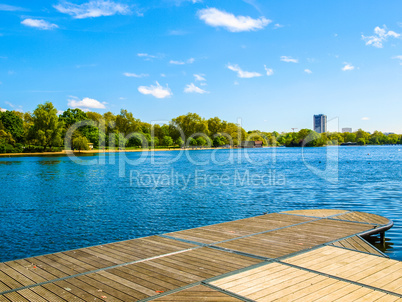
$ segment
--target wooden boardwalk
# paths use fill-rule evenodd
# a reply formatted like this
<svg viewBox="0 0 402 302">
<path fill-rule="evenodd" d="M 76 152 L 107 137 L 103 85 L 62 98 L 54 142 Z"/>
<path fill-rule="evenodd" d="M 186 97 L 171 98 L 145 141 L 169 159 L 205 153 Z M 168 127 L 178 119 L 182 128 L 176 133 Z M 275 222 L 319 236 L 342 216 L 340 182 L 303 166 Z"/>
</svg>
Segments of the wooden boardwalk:
<svg viewBox="0 0 402 302">
<path fill-rule="evenodd" d="M 391 260 L 361 237 L 381 233 L 392 227 L 392 222 L 378 215 L 340 210 L 302 210 L 268 214 L 245 219 L 154 236 L 0 263 L 0 301 L 187 301 L 394 301 L 402 301 L 402 262 Z"/>
</svg>

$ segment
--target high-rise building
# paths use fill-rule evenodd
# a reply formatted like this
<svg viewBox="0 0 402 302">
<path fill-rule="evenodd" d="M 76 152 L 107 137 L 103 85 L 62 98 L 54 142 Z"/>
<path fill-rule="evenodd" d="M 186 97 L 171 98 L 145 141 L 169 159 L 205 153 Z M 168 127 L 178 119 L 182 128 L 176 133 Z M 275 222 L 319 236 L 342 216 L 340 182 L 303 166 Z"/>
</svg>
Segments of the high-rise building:
<svg viewBox="0 0 402 302">
<path fill-rule="evenodd" d="M 314 123 L 314 131 L 318 133 L 322 133 L 327 132 L 327 116 L 323 114 L 318 114 L 320 115 L 314 115 L 313 121 Z"/>
<path fill-rule="evenodd" d="M 352 128 L 346 127 L 347 128 L 342 128 L 342 133 L 348 133 L 346 132 L 351 133 L 352 132 Z"/>
</svg>

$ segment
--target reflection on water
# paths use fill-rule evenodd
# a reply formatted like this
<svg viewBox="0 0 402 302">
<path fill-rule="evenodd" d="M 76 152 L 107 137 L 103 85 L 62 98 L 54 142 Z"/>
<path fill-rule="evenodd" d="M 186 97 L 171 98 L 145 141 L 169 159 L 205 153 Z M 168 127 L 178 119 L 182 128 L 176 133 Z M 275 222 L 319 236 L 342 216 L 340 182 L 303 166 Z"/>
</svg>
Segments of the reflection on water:
<svg viewBox="0 0 402 302">
<path fill-rule="evenodd" d="M 393 250 L 393 246 L 394 244 L 391 240 L 391 238 L 384 237 L 384 241 L 380 239 L 380 236 L 371 236 L 366 238 L 365 238 L 368 242 L 374 246 L 379 250 L 385 253 L 389 252 Z"/>
<path fill-rule="evenodd" d="M 392 258 L 402 260 L 402 173 L 402 154 L 397 147 L 385 146 L 381 147 L 339 147 L 339 181 L 330 183 L 311 171 L 324 170 L 331 161 L 327 159 L 327 148 L 307 148 L 303 155 L 300 148 L 252 149 L 247 155 L 240 151 L 220 150 L 216 152 L 206 150 L 190 152 L 191 158 L 184 156 L 177 159 L 179 151 L 155 152 L 153 159 L 149 153 L 134 152 L 123 155 L 136 166 L 124 165 L 124 178 L 119 174 L 121 154 L 102 155 L 105 165 L 78 165 L 66 157 L 50 157 L 0 158 L 0 261 L 8 260 L 93 245 L 185 229 L 239 219 L 267 213 L 301 209 L 328 208 L 363 211 L 384 216 L 394 221 L 394 227 L 386 233 L 385 251 Z M 79 162 L 86 162 L 99 156 L 79 157 Z M 149 156 L 141 164 L 140 159 L 144 154 Z M 203 166 L 194 163 L 207 162 Z"/>
</svg>

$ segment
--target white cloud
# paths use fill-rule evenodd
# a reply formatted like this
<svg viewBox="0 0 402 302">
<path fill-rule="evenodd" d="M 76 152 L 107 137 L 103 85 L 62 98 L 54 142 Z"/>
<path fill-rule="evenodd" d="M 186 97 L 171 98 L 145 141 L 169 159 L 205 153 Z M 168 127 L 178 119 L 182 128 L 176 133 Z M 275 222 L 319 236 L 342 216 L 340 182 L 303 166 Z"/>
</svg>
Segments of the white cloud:
<svg viewBox="0 0 402 302">
<path fill-rule="evenodd" d="M 257 72 L 253 72 L 243 71 L 237 64 L 235 65 L 228 64 L 227 68 L 233 71 L 237 72 L 237 76 L 240 78 L 251 78 L 263 76 L 261 74 Z"/>
<path fill-rule="evenodd" d="M 147 77 L 150 75 L 146 74 L 138 74 L 125 72 L 125 73 L 122 74 L 127 77 L 131 77 L 140 78 Z"/>
<path fill-rule="evenodd" d="M 138 53 L 137 56 L 140 57 L 155 58 L 157 58 L 157 56 L 146 54 L 148 53 Z"/>
<path fill-rule="evenodd" d="M 219 10 L 215 8 L 209 8 L 198 11 L 198 17 L 202 20 L 207 24 L 214 27 L 222 27 L 226 29 L 231 32 L 254 31 L 262 29 L 270 23 L 273 22 L 263 17 L 256 19 L 254 19 L 248 16 L 236 16 L 232 14 Z"/>
<path fill-rule="evenodd" d="M 348 63 L 343 63 L 346 65 L 341 69 L 344 71 L 351 71 L 355 69 L 356 68 L 352 65 Z"/>
<path fill-rule="evenodd" d="M 65 111 L 59 110 L 57 111 L 57 115 L 62 115 L 64 112 Z"/>
<path fill-rule="evenodd" d="M 180 36 L 188 34 L 189 33 L 183 30 L 170 30 L 168 33 L 168 35 L 176 36 Z"/>
<path fill-rule="evenodd" d="M 275 24 L 274 25 L 274 29 L 276 29 L 284 27 L 285 26 L 278 23 L 277 23 Z"/>
<path fill-rule="evenodd" d="M 264 65 L 265 71 L 266 71 L 266 75 L 269 76 L 273 75 L 274 73 L 273 69 L 269 68 L 268 69 L 266 65 Z"/>
<path fill-rule="evenodd" d="M 68 100 L 68 106 L 75 108 L 86 109 L 105 109 L 105 102 L 102 103 L 94 99 L 89 98 L 87 97 L 81 100 L 75 97 L 72 97 L 72 99 Z"/>
<path fill-rule="evenodd" d="M 31 19 L 29 18 L 24 20 L 20 23 L 26 26 L 37 28 L 43 30 L 51 30 L 59 27 L 55 24 L 52 24 L 44 20 L 40 19 Z"/>
<path fill-rule="evenodd" d="M 0 11 L 23 11 L 24 9 L 20 7 L 8 5 L 6 4 L 0 4 Z"/>
<path fill-rule="evenodd" d="M 387 28 L 384 24 L 383 28 L 377 27 L 379 26 L 375 27 L 374 31 L 374 35 L 370 36 L 366 36 L 362 35 L 362 39 L 366 41 L 366 45 L 371 45 L 378 48 L 383 48 L 383 43 L 387 41 L 389 37 L 398 38 L 400 37 L 400 34 L 393 31 L 387 31 Z"/>
<path fill-rule="evenodd" d="M 280 59 L 281 61 L 289 63 L 289 62 L 294 63 L 298 63 L 298 59 L 295 59 L 289 56 L 281 56 Z"/>
<path fill-rule="evenodd" d="M 16 107 L 11 103 L 7 101 L 3 102 L 12 108 Z"/>
<path fill-rule="evenodd" d="M 170 64 L 179 65 L 190 64 L 194 63 L 195 59 L 193 58 L 191 58 L 186 61 L 180 61 L 170 60 L 169 64 L 170 62 Z"/>
<path fill-rule="evenodd" d="M 362 117 L 361 120 L 370 120 L 370 118 L 368 117 Z"/>
<path fill-rule="evenodd" d="M 402 65 L 402 55 L 400 55 L 392 57 L 392 59 L 396 59 L 400 61 L 400 63 L 398 64 Z"/>
<path fill-rule="evenodd" d="M 168 63 L 175 65 L 183 65 L 186 63 L 182 61 L 169 60 L 171 61 Z"/>
<path fill-rule="evenodd" d="M 304 73 L 305 72 L 309 74 L 312 74 L 312 71 L 309 69 L 304 69 Z"/>
<path fill-rule="evenodd" d="M 53 5 L 55 9 L 62 13 L 68 14 L 72 16 L 77 19 L 90 18 L 104 16 L 109 16 L 117 14 L 121 14 L 124 15 L 130 13 L 130 9 L 127 5 L 114 2 L 110 0 L 92 0 L 88 2 L 81 4 L 76 4 L 68 2 L 62 2 L 57 5 Z"/>
<path fill-rule="evenodd" d="M 192 83 L 188 85 L 187 85 L 184 90 L 185 93 L 197 93 L 202 94 L 209 93 L 209 92 L 202 89 L 196 86 Z"/>
<path fill-rule="evenodd" d="M 207 80 L 203 77 L 206 75 L 202 74 L 194 74 L 195 80 L 196 81 L 205 81 Z"/>
<path fill-rule="evenodd" d="M 142 86 L 138 87 L 138 91 L 143 94 L 147 95 L 151 95 L 157 98 L 164 98 L 169 97 L 172 95 L 173 95 L 169 87 L 164 88 L 157 82 L 155 83 L 158 85 L 154 86 L 155 85 L 147 86 Z"/>
</svg>

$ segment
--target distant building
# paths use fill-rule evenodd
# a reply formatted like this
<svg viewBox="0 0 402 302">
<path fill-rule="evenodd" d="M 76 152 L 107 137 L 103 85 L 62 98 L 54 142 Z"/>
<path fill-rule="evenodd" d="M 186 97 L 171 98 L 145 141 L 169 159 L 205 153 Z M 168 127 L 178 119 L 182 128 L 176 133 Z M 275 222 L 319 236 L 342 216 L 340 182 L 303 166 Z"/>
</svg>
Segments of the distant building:
<svg viewBox="0 0 402 302">
<path fill-rule="evenodd" d="M 352 128 L 342 128 L 342 133 L 347 133 L 345 132 L 351 133 L 352 132 Z"/>
<path fill-rule="evenodd" d="M 257 148 L 262 148 L 263 146 L 263 141 L 255 141 L 254 143 L 254 147 Z"/>
<path fill-rule="evenodd" d="M 313 121 L 314 123 L 314 131 L 318 133 L 322 133 L 327 132 L 327 116 L 323 114 L 318 114 L 320 115 L 314 115 Z"/>
<path fill-rule="evenodd" d="M 241 148 L 261 148 L 263 145 L 263 141 L 242 141 L 240 145 Z"/>
<path fill-rule="evenodd" d="M 0 112 L 6 112 L 8 110 L 1 108 L 0 107 Z"/>
</svg>

